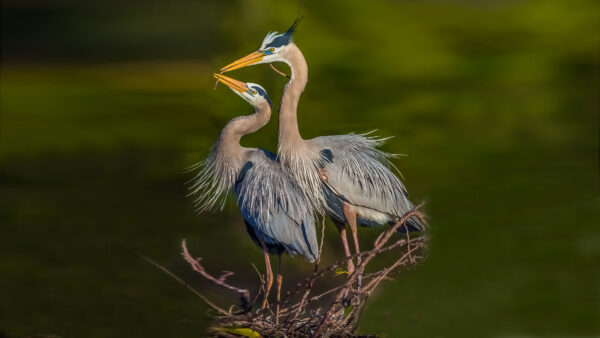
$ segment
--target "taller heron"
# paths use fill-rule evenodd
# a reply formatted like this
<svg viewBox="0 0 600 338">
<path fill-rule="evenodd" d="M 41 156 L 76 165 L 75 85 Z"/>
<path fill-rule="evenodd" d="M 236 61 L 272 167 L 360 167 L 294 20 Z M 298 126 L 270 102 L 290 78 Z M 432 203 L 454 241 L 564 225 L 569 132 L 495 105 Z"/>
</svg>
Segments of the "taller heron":
<svg viewBox="0 0 600 338">
<path fill-rule="evenodd" d="M 302 187 L 312 198 L 313 204 L 318 208 L 325 209 L 340 232 L 350 272 L 354 271 L 345 231 L 345 223 L 349 224 L 353 237 L 356 253 L 360 252 L 356 224 L 369 227 L 385 224 L 393 224 L 414 207 L 403 184 L 391 170 L 390 155 L 377 148 L 386 140 L 353 133 L 344 135 L 324 136 L 306 140 L 301 137 L 298 127 L 297 110 L 299 100 L 308 80 L 308 67 L 304 57 L 300 50 L 292 40 L 292 36 L 301 18 L 298 18 L 290 28 L 282 34 L 275 32 L 267 34 L 258 50 L 222 68 L 222 73 L 252 65 L 265 63 L 284 62 L 291 68 L 291 78 L 284 88 L 279 118 L 279 132 L 278 155 L 283 166 L 292 173 Z M 420 231 L 425 228 L 417 218 L 411 218 L 403 230 Z"/>
<path fill-rule="evenodd" d="M 221 208 L 230 189 L 234 191 L 240 211 L 244 219 L 248 233 L 256 244 L 263 250 L 266 268 L 266 288 L 262 308 L 265 307 L 273 280 L 269 254 L 277 254 L 279 258 L 279 269 L 277 277 L 277 299 L 279 303 L 282 279 L 281 272 L 281 254 L 285 251 L 292 256 L 297 254 L 314 263 L 319 254 L 313 212 L 308 201 L 294 179 L 281 166 L 275 154 L 260 148 L 245 148 L 240 145 L 240 139 L 245 135 L 256 132 L 269 121 L 271 114 L 271 103 L 265 90 L 257 84 L 241 82 L 225 76 L 213 75 L 254 107 L 254 114 L 246 116 L 239 116 L 228 122 L 221 132 L 207 159 L 199 165 L 201 169 L 195 178 L 192 192 L 200 194 L 197 201 L 200 210 L 212 209 L 222 201 Z"/>
</svg>

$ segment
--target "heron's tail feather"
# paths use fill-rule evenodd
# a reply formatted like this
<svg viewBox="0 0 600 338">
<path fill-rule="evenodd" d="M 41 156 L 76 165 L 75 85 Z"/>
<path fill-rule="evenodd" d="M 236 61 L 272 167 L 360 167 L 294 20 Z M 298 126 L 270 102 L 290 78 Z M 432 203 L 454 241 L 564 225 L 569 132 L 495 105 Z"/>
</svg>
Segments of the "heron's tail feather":
<svg viewBox="0 0 600 338">
<path fill-rule="evenodd" d="M 315 226 L 312 219 L 305 219 L 299 224 L 296 223 L 293 228 L 290 229 L 292 234 L 288 243 L 283 244 L 286 250 L 291 256 L 298 254 L 311 263 L 314 263 L 318 258 L 320 254 L 319 249 Z"/>
</svg>

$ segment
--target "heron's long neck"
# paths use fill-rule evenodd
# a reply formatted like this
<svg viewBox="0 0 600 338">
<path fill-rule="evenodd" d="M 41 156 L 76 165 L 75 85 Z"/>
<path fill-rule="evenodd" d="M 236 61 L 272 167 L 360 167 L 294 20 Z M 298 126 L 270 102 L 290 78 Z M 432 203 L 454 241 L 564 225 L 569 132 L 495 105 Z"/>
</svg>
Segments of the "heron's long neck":
<svg viewBox="0 0 600 338">
<path fill-rule="evenodd" d="M 258 130 L 268 123 L 271 115 L 271 107 L 265 102 L 255 107 L 255 113 L 248 116 L 239 116 L 233 119 L 223 128 L 215 145 L 215 150 L 222 152 L 228 157 L 237 157 L 242 155 L 245 149 L 240 145 L 240 141 L 243 136 L 256 132 Z"/>
<path fill-rule="evenodd" d="M 292 71 L 291 79 L 287 84 L 283 93 L 279 115 L 279 133 L 278 156 L 284 167 L 289 169 L 294 175 L 301 188 L 306 194 L 313 208 L 318 212 L 324 212 L 325 199 L 322 190 L 322 184 L 318 171 L 322 162 L 320 153 L 311 147 L 309 143 L 302 138 L 299 131 L 297 117 L 297 109 L 299 100 L 308 80 L 308 67 L 302 54 L 296 45 L 292 44 L 287 49 L 285 57 Z"/>
<path fill-rule="evenodd" d="M 299 100 L 308 80 L 308 68 L 305 59 L 300 50 L 293 42 L 287 49 L 285 57 L 291 69 L 292 74 L 290 80 L 285 87 L 282 97 L 279 115 L 279 150 L 285 152 L 290 147 L 303 145 L 304 141 L 299 132 L 297 116 L 297 109 Z"/>
<path fill-rule="evenodd" d="M 255 113 L 248 116 L 239 116 L 230 121 L 222 130 L 207 159 L 200 164 L 201 169 L 195 178 L 195 182 L 192 187 L 192 192 L 200 194 L 196 201 L 198 210 L 207 210 L 212 209 L 221 202 L 222 207 L 229 190 L 233 188 L 245 161 L 244 155 L 246 150 L 240 145 L 240 140 L 242 136 L 255 132 L 263 126 L 269 121 L 271 110 L 270 106 L 265 102 L 255 107 Z"/>
</svg>

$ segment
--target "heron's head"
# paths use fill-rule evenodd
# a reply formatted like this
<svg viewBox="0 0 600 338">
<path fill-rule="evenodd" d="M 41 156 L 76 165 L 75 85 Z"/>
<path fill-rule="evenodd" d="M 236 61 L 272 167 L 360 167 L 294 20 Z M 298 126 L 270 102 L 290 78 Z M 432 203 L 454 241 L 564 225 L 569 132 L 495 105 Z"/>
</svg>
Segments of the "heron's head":
<svg viewBox="0 0 600 338">
<path fill-rule="evenodd" d="M 285 32 L 281 34 L 277 32 L 271 32 L 267 34 L 258 50 L 229 64 L 221 69 L 221 72 L 227 72 L 248 66 L 265 63 L 280 62 L 285 62 L 285 52 L 292 42 L 292 36 L 298 24 L 299 24 L 303 16 L 301 16 L 296 19 L 291 27 Z"/>
<path fill-rule="evenodd" d="M 233 92 L 237 94 L 253 106 L 256 107 L 266 103 L 272 106 L 272 104 L 264 88 L 258 84 L 252 83 L 245 83 L 223 75 L 214 73 L 213 76 L 220 82 L 224 84 L 230 88 Z"/>
</svg>

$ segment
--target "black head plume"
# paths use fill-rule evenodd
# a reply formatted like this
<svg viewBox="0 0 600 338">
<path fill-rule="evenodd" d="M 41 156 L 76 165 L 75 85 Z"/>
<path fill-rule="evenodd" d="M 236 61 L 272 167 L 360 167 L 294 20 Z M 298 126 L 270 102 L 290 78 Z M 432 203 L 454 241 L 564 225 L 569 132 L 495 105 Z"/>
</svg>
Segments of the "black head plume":
<svg viewBox="0 0 600 338">
<path fill-rule="evenodd" d="M 284 34 L 288 35 L 292 35 L 294 32 L 296 28 L 303 18 L 304 15 L 303 14 L 299 16 L 298 16 L 292 25 Z"/>
<path fill-rule="evenodd" d="M 262 45 L 261 44 L 261 49 L 267 49 L 271 47 L 277 48 L 288 45 L 291 42 L 292 36 L 297 26 L 303 18 L 303 14 L 297 18 L 289 29 L 285 32 L 276 36 L 276 32 L 269 33 L 265 38 Z"/>
</svg>

